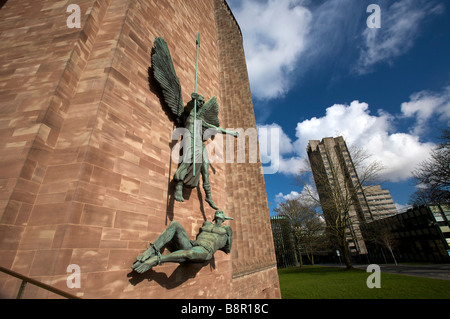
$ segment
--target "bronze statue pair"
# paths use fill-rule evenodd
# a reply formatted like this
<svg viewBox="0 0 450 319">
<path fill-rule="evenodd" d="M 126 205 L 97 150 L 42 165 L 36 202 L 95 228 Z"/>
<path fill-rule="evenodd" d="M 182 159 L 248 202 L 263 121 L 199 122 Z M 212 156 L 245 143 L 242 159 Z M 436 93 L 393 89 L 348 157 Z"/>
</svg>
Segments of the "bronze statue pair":
<svg viewBox="0 0 450 319">
<path fill-rule="evenodd" d="M 208 138 L 218 133 L 229 134 L 238 138 L 238 133 L 227 131 L 220 127 L 220 123 L 218 118 L 219 107 L 215 96 L 206 102 L 203 96 L 197 93 L 198 54 L 201 41 L 197 35 L 197 62 L 195 84 L 195 91 L 191 96 L 192 100 L 185 106 L 182 99 L 181 88 L 167 44 L 162 38 L 156 38 L 154 42 L 154 49 L 152 57 L 153 76 L 161 88 L 164 100 L 175 117 L 177 125 L 185 128 L 188 133 L 183 138 L 185 139 L 183 159 L 173 177 L 176 184 L 174 195 L 176 201 L 183 202 L 183 187 L 198 188 L 200 176 L 202 176 L 203 187 L 206 195 L 205 201 L 216 211 L 213 223 L 205 221 L 196 240 L 192 242 L 179 222 L 172 222 L 169 226 L 157 239 L 148 250 L 138 257 L 132 268 L 139 273 L 145 272 L 157 265 L 167 262 L 181 263 L 186 262 L 204 262 L 210 260 L 218 249 L 229 253 L 231 249 L 232 237 L 232 231 L 230 226 L 222 226 L 223 221 L 233 219 L 226 217 L 224 213 L 218 209 L 212 198 L 209 180 L 209 160 L 203 138 Z M 170 247 L 171 254 L 161 256 L 161 248 Z M 205 135 L 207 129 L 209 134 Z"/>
</svg>

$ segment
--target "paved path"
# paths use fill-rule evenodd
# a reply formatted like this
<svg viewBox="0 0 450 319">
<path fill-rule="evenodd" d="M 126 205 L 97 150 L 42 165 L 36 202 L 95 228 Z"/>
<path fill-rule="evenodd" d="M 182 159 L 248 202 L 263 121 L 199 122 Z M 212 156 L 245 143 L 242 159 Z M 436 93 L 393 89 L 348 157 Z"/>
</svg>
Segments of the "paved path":
<svg viewBox="0 0 450 319">
<path fill-rule="evenodd" d="M 422 277 L 429 278 L 446 280 L 450 280 L 450 264 L 440 264 L 418 265 L 407 265 L 401 264 L 397 265 L 393 264 L 380 264 L 381 272 L 405 275 Z M 354 265 L 354 268 L 366 270 L 368 265 Z M 339 265 L 332 265 L 335 266 L 341 266 Z"/>
</svg>

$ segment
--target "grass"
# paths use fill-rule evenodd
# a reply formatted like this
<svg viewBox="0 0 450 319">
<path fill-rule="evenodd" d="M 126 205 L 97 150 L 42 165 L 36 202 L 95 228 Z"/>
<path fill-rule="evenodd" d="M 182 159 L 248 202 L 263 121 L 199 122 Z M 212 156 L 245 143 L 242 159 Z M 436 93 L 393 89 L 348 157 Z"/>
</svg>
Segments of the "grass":
<svg viewBox="0 0 450 319">
<path fill-rule="evenodd" d="M 294 268 L 282 269 L 278 270 L 282 299 L 450 299 L 450 281 L 392 274 L 381 273 L 381 288 L 377 288 L 369 289 L 366 283 L 367 279 L 371 274 L 359 269 L 347 270 L 341 268 L 318 266 L 305 266 L 301 268 Z"/>
</svg>

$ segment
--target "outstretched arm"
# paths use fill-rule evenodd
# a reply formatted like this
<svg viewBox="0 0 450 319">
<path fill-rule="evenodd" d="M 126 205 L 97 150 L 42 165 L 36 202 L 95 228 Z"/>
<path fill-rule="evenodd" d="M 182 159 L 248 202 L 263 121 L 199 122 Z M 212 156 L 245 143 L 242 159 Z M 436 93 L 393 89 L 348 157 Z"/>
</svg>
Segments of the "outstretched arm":
<svg viewBox="0 0 450 319">
<path fill-rule="evenodd" d="M 231 132 L 224 129 L 220 127 L 217 127 L 206 122 L 202 120 L 202 125 L 205 127 L 211 128 L 216 130 L 224 134 L 228 134 L 233 136 L 238 138 L 239 134 L 238 132 Z"/>
</svg>

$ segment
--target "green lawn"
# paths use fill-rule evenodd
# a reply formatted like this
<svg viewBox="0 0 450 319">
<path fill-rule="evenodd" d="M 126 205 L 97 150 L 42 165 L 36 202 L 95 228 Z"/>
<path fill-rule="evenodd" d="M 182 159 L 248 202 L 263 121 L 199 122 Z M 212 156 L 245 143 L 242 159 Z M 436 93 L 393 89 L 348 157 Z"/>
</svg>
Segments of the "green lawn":
<svg viewBox="0 0 450 319">
<path fill-rule="evenodd" d="M 327 267 L 319 266 L 305 266 L 301 268 L 294 268 L 282 269 L 278 270 L 282 299 L 405 299 L 450 299 L 450 281 L 424 278 L 400 275 L 381 273 L 381 288 L 368 289 L 366 282 L 371 273 L 356 269 L 348 271 L 342 268 Z"/>
</svg>

